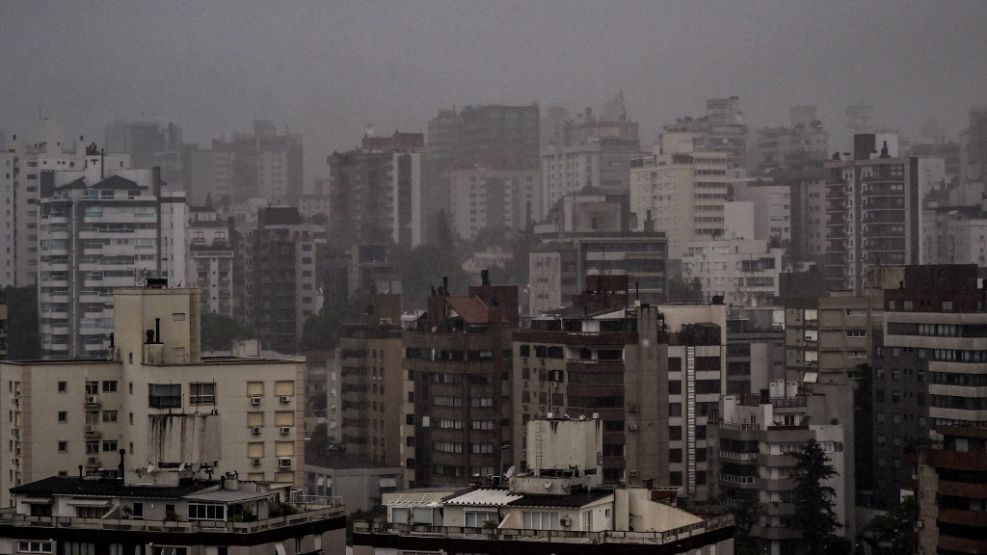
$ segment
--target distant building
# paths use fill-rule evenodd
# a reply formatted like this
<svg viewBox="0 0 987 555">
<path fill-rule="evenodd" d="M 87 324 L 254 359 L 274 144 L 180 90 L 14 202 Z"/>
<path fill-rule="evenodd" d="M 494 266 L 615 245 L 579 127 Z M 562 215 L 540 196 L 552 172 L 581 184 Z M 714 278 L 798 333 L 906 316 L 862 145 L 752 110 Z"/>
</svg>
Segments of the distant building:
<svg viewBox="0 0 987 555">
<path fill-rule="evenodd" d="M 664 553 L 733 552 L 733 521 L 729 515 L 709 514 L 701 516 L 676 508 L 676 493 L 661 487 L 601 488 L 600 458 L 604 423 L 597 419 L 537 419 L 527 423 L 527 471 L 514 472 L 501 487 L 483 487 L 466 490 L 419 490 L 383 495 L 387 515 L 386 522 L 354 523 L 354 555 L 369 555 L 402 552 L 436 553 L 450 550 L 466 553 L 529 553 L 538 555 L 563 552 L 593 554 L 614 553 Z"/>
<path fill-rule="evenodd" d="M 302 333 L 305 320 L 321 310 L 323 300 L 318 285 L 317 273 L 319 248 L 327 242 L 325 226 L 303 223 L 296 208 L 289 206 L 272 206 L 258 211 L 258 228 L 250 233 L 243 247 L 245 256 L 242 286 L 237 287 L 238 304 L 264 347 L 283 353 L 295 353 Z"/>
<path fill-rule="evenodd" d="M 539 108 L 537 104 L 527 106 L 488 105 L 468 106 L 461 109 L 440 110 L 428 123 L 426 147 L 427 167 L 427 183 L 423 195 L 424 217 L 430 238 L 434 235 L 437 215 L 443 211 L 448 215 L 450 208 L 450 171 L 484 168 L 495 171 L 537 171 L 539 167 Z"/>
<path fill-rule="evenodd" d="M 786 185 L 778 185 L 755 183 L 732 183 L 730 198 L 734 201 L 753 202 L 754 214 L 752 221 L 754 228 L 754 235 L 747 239 L 759 239 L 772 241 L 779 245 L 787 246 L 791 244 L 793 236 L 792 200 L 791 186 Z"/>
<path fill-rule="evenodd" d="M 815 159 L 823 162 L 829 155 L 829 133 L 817 118 L 815 106 L 800 106 L 791 108 L 790 124 L 786 127 L 769 127 L 757 129 L 751 145 L 749 164 L 752 170 L 759 175 L 767 173 L 784 172 L 792 169 L 793 165 L 801 164 L 804 159 Z"/>
<path fill-rule="evenodd" d="M 735 239 L 724 240 L 697 241 L 689 243 L 687 253 L 681 260 L 681 274 L 684 281 L 698 280 L 705 296 L 720 296 L 726 304 L 734 306 L 769 306 L 779 294 L 779 275 L 782 269 L 783 248 L 770 248 L 766 240 L 753 240 Z"/>
<path fill-rule="evenodd" d="M 987 541 L 982 532 L 987 523 L 982 509 L 987 501 L 982 478 L 987 471 L 987 427 L 956 426 L 952 427 L 941 427 L 936 430 L 937 443 L 923 448 L 919 451 L 917 470 L 917 486 L 918 522 L 922 524 L 917 530 L 920 553 L 987 553 Z"/>
<path fill-rule="evenodd" d="M 182 145 L 182 130 L 173 123 L 164 124 L 160 122 L 150 121 L 133 121 L 117 120 L 105 126 L 105 151 L 112 154 L 128 154 L 132 169 L 150 169 L 156 165 L 156 156 L 160 153 L 174 149 Z"/>
<path fill-rule="evenodd" d="M 830 161 L 827 165 L 830 175 L 826 184 L 826 276 L 831 288 L 862 291 L 866 270 L 881 266 L 902 266 L 919 262 L 921 241 L 920 159 L 897 157 L 896 136 L 876 134 L 855 135 L 853 159 Z"/>
<path fill-rule="evenodd" d="M 483 230 L 489 228 L 503 228 L 522 230 L 540 214 L 539 175 L 537 171 L 531 170 L 508 171 L 502 170 L 473 169 L 469 170 L 454 170 L 450 172 L 450 221 L 452 229 L 461 239 L 472 240 Z"/>
<path fill-rule="evenodd" d="M 669 258 L 678 259 L 685 255 L 690 241 L 717 238 L 725 234 L 724 206 L 729 199 L 728 156 L 722 153 L 695 150 L 693 134 L 665 132 L 651 155 L 631 161 L 630 210 L 636 218 L 636 229 L 657 231 L 666 234 L 669 246 Z"/>
<path fill-rule="evenodd" d="M 234 246 L 235 229 L 231 229 L 229 222 L 220 218 L 217 212 L 209 207 L 191 207 L 189 211 L 188 230 L 186 235 L 188 259 L 188 287 L 199 288 L 202 293 L 202 314 L 218 314 L 233 318 L 234 314 L 234 303 L 237 296 L 234 259 L 236 252 Z"/>
<path fill-rule="evenodd" d="M 342 245 L 392 242 L 407 247 L 413 247 L 422 243 L 424 230 L 423 207 L 423 136 L 419 133 L 401 133 L 396 131 L 391 137 L 363 137 L 361 148 L 342 153 L 334 153 L 327 159 L 330 169 L 329 223 L 336 241 Z"/>
<path fill-rule="evenodd" d="M 563 197 L 579 192 L 588 187 L 607 193 L 626 194 L 629 186 L 628 175 L 630 160 L 640 155 L 640 145 L 638 123 L 628 119 L 624 105 L 622 93 L 618 93 L 601 114 L 597 115 L 588 107 L 574 119 L 566 119 L 555 123 L 555 133 L 541 149 L 541 217 Z"/>
<path fill-rule="evenodd" d="M 664 126 L 663 133 L 688 133 L 693 135 L 694 148 L 695 152 L 713 152 L 725 154 L 729 167 L 747 167 L 748 133 L 747 125 L 743 123 L 743 114 L 740 108 L 739 96 L 732 97 L 708 99 L 706 103 L 706 115 L 698 118 L 686 117 L 677 119 L 675 123 Z"/>
<path fill-rule="evenodd" d="M 243 481 L 233 472 L 221 475 L 219 480 L 207 477 L 206 471 L 157 470 L 130 473 L 125 477 L 52 476 L 11 488 L 11 507 L 0 515 L 0 535 L 14 553 L 81 553 L 146 552 L 150 554 L 185 554 L 226 550 L 233 553 L 246 553 L 254 550 L 273 553 L 285 551 L 285 545 L 299 553 L 325 553 L 342 554 L 345 550 L 345 511 L 338 499 L 305 497 L 255 481 Z M 50 525 L 54 519 L 60 524 L 56 533 Z M 121 466 L 125 457 L 121 449 Z"/>
<path fill-rule="evenodd" d="M 767 388 L 769 383 L 785 380 L 785 344 L 784 309 L 779 307 L 737 308 L 730 307 L 727 318 L 727 346 L 725 395 L 756 394 L 762 389 Z"/>
<path fill-rule="evenodd" d="M 4 293 L 0 292 L 0 360 L 7 358 L 8 351 L 9 347 L 8 342 L 8 328 L 9 324 L 8 317 L 8 307 L 6 298 Z"/>
<path fill-rule="evenodd" d="M 62 171 L 43 174 L 41 183 L 45 190 L 40 206 L 41 213 L 38 245 L 40 249 L 38 293 L 42 353 L 45 358 L 101 358 L 109 344 L 113 323 L 112 289 L 133 286 L 148 278 L 162 278 L 173 284 L 187 283 L 185 238 L 187 215 L 184 193 L 165 190 L 157 170 L 129 170 L 124 159 L 108 159 L 91 148 L 90 153 L 76 171 Z"/>
<path fill-rule="evenodd" d="M 574 296 L 594 288 L 592 276 L 626 276 L 626 289 L 643 302 L 653 303 L 664 302 L 666 298 L 666 286 L 667 242 L 663 233 L 652 231 L 632 231 L 626 206 L 626 197 L 619 195 L 605 195 L 595 190 L 584 190 L 581 194 L 563 197 L 542 224 L 535 226 L 535 234 L 543 241 L 529 252 L 529 314 L 535 316 L 543 312 L 572 304 Z"/>
<path fill-rule="evenodd" d="M 960 143 L 960 183 L 976 182 L 983 183 L 987 182 L 987 107 L 970 108 L 968 127 L 961 132 Z"/>
<path fill-rule="evenodd" d="M 295 204 L 303 192 L 303 135 L 288 132 L 280 133 L 272 122 L 267 120 L 255 120 L 251 132 L 235 133 L 229 138 L 213 139 L 211 146 L 213 186 L 209 192 L 213 202 L 240 203 L 251 198 L 263 198 L 274 204 Z"/>
<path fill-rule="evenodd" d="M 11 409 L 0 416 L 0 473 L 11 487 L 58 475 L 94 474 L 119 469 L 118 450 L 125 449 L 128 455 L 122 470 L 126 473 L 164 468 L 211 469 L 217 475 L 236 471 L 249 480 L 299 487 L 303 485 L 303 363 L 295 359 L 243 358 L 232 357 L 202 358 L 200 350 L 200 305 L 198 289 L 165 289 L 153 281 L 148 288 L 114 289 L 113 343 L 94 360 L 0 362 L 0 379 L 9 386 L 5 401 Z M 0 494 L 0 505 L 10 506 L 6 488 Z"/>
</svg>

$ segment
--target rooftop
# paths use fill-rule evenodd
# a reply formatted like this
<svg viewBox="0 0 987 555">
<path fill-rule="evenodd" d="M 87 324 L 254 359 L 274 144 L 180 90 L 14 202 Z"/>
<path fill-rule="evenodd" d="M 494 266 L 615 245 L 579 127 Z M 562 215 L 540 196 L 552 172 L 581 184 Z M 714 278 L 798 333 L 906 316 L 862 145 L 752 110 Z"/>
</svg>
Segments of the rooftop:
<svg viewBox="0 0 987 555">
<path fill-rule="evenodd" d="M 64 476 L 53 476 L 37 481 L 10 488 L 11 495 L 36 496 L 71 495 L 78 496 L 144 498 L 179 498 L 194 492 L 216 485 L 218 483 L 195 480 L 183 480 L 176 486 L 126 485 L 122 479 L 96 478 L 84 478 Z"/>
</svg>

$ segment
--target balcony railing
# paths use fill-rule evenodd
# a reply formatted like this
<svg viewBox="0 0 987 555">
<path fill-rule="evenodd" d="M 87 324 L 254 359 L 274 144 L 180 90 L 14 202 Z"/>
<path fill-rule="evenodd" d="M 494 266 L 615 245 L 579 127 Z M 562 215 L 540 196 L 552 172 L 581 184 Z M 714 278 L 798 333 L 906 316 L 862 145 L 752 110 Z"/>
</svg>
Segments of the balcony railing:
<svg viewBox="0 0 987 555">
<path fill-rule="evenodd" d="M 235 522 L 211 520 L 177 521 L 127 519 L 105 519 L 72 517 L 19 515 L 13 508 L 0 510 L 0 524 L 9 526 L 60 529 L 81 529 L 128 532 L 132 531 L 173 533 L 178 534 L 209 533 L 251 534 L 314 522 L 342 516 L 345 512 L 339 498 L 326 498 L 334 505 L 308 509 L 296 514 L 247 522 Z"/>
<path fill-rule="evenodd" d="M 734 521 L 730 514 L 714 516 L 701 522 L 661 532 L 604 531 L 592 532 L 561 530 L 505 529 L 490 529 L 471 527 L 414 525 L 391 523 L 359 521 L 354 522 L 354 534 L 377 535 L 389 535 L 451 539 L 550 542 L 589 543 L 665 544 L 679 541 L 733 525 Z"/>
</svg>

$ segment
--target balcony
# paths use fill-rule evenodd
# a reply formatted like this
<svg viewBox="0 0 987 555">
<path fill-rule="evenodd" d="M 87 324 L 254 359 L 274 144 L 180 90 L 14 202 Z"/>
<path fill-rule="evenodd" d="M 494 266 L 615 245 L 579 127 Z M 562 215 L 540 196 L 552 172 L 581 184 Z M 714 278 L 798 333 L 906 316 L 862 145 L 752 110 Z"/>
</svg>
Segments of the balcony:
<svg viewBox="0 0 987 555">
<path fill-rule="evenodd" d="M 720 482 L 723 484 L 727 484 L 752 488 L 756 487 L 758 480 L 757 476 L 744 475 L 740 475 L 721 473 L 720 476 Z"/>
</svg>

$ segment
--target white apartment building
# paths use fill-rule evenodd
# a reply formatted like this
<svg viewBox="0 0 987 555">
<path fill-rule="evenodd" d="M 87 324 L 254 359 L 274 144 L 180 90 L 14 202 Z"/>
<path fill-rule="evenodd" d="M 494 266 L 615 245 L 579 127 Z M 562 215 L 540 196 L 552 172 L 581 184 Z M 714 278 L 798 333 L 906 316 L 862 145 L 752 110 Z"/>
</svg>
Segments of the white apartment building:
<svg viewBox="0 0 987 555">
<path fill-rule="evenodd" d="M 35 143 L 15 140 L 6 144 L 6 151 L 0 153 L 0 287 L 8 286 L 21 287 L 37 283 L 40 203 L 43 190 L 50 188 L 54 173 L 81 170 L 89 153 L 100 154 L 93 144 L 86 148 L 74 142 L 62 142 L 61 133 L 52 122 L 46 122 L 42 134 L 42 140 Z M 129 167 L 129 158 L 126 154 L 103 156 L 106 167 Z"/>
<path fill-rule="evenodd" d="M 189 469 L 211 469 L 215 475 L 236 471 L 247 480 L 303 487 L 304 362 L 298 358 L 202 358 L 200 351 L 200 304 L 198 289 L 129 288 L 113 291 L 113 342 L 102 354 L 101 360 L 80 360 L 0 363 L 3 404 L 10 409 L 0 413 L 0 506 L 9 506 L 8 488 L 55 475 L 76 475 L 81 467 L 88 473 L 118 470 L 118 450 L 126 449 L 128 462 L 124 472 L 145 472 L 184 465 Z"/>
<path fill-rule="evenodd" d="M 650 156 L 632 160 L 630 182 L 630 210 L 636 217 L 638 228 L 664 232 L 668 240 L 669 258 L 678 259 L 686 254 L 689 243 L 695 240 L 716 238 L 724 234 L 724 205 L 729 199 L 728 155 L 723 153 L 693 151 L 691 133 L 664 133 Z"/>
<path fill-rule="evenodd" d="M 188 286 L 202 290 L 202 310 L 204 314 L 221 314 L 233 318 L 235 293 L 234 260 L 235 253 L 231 239 L 232 230 L 224 219 L 211 207 L 192 207 L 189 212 L 189 219 L 187 235 L 188 271 Z"/>
<path fill-rule="evenodd" d="M 754 236 L 748 239 L 762 239 L 767 240 L 774 239 L 787 243 L 792 240 L 791 203 L 791 187 L 784 185 L 757 185 L 749 183 L 735 182 L 733 186 L 732 201 L 751 201 L 754 206 Z"/>
<path fill-rule="evenodd" d="M 109 342 L 113 319 L 112 292 L 114 288 L 131 286 L 148 277 L 169 279 L 171 283 L 185 283 L 186 247 L 184 237 L 187 219 L 183 192 L 164 192 L 157 170 L 129 170 L 124 159 L 112 161 L 91 149 L 75 171 L 62 171 L 51 174 L 50 192 L 41 201 L 39 279 L 38 283 L 40 330 L 43 357 L 48 358 L 100 358 Z"/>
<path fill-rule="evenodd" d="M 681 270 L 683 279 L 688 282 L 696 278 L 700 281 L 704 294 L 711 296 L 723 296 L 723 302 L 732 306 L 763 306 L 771 303 L 771 299 L 779 294 L 779 275 L 782 270 L 782 257 L 785 251 L 780 248 L 769 248 L 768 241 L 755 239 L 729 239 L 725 240 L 699 241 L 690 243 L 687 254 L 682 259 Z"/>
<path fill-rule="evenodd" d="M 450 206 L 451 226 L 460 238 L 471 240 L 485 228 L 502 226 L 513 229 L 524 229 L 526 222 L 540 215 L 540 200 L 538 196 L 539 174 L 538 170 L 494 170 L 480 169 L 450 171 Z"/>
</svg>

